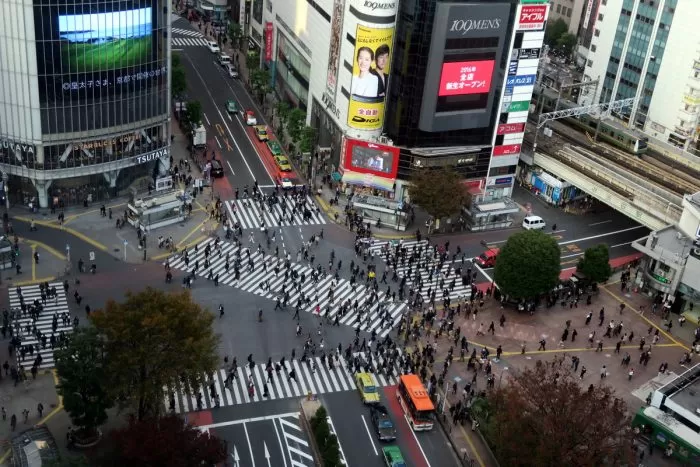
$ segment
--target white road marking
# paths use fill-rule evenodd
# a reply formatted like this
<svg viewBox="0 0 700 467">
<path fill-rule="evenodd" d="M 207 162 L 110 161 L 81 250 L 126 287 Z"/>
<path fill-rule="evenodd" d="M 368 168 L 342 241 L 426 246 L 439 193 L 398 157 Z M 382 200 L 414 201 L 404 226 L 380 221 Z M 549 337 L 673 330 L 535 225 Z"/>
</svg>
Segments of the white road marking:
<svg viewBox="0 0 700 467">
<path fill-rule="evenodd" d="M 422 454 L 426 463 L 427 467 L 430 467 L 431 465 L 419 441 L 414 430 L 409 427 L 409 430 L 412 435 Z"/>
<path fill-rule="evenodd" d="M 234 420 L 212 424 L 209 425 L 199 426 L 200 430 L 215 428 L 224 426 L 228 426 L 240 424 L 250 423 L 262 421 L 273 420 L 278 418 L 289 417 L 298 417 L 299 413 L 297 412 L 293 412 L 289 413 L 280 414 L 265 416 L 243 419 Z"/>
<path fill-rule="evenodd" d="M 208 118 L 206 114 L 207 113 L 203 113 L 203 115 L 205 119 L 206 120 L 208 125 L 211 126 L 210 120 Z"/>
<path fill-rule="evenodd" d="M 235 173 L 229 161 L 227 160 L 226 162 L 229 167 L 232 174 L 235 175 Z"/>
<path fill-rule="evenodd" d="M 582 251 L 581 253 L 577 253 L 563 256 L 559 257 L 562 259 L 574 257 L 583 255 L 584 254 Z"/>
<path fill-rule="evenodd" d="M 371 443 L 373 449 L 375 453 L 375 455 L 379 455 L 377 450 L 373 439 L 372 438 L 371 433 L 365 420 L 364 415 L 360 415 Z"/>
<path fill-rule="evenodd" d="M 610 246 L 610 248 L 615 248 L 632 244 L 635 241 L 631 241 L 629 242 L 623 243 Z"/>
<path fill-rule="evenodd" d="M 216 135 L 214 135 L 216 141 L 220 149 L 222 149 L 222 146 Z"/>
<path fill-rule="evenodd" d="M 559 243 L 559 245 L 564 245 L 573 243 L 586 241 L 603 237 L 613 235 L 643 228 L 647 228 L 641 225 L 637 226 L 628 228 L 606 233 L 601 234 L 588 237 L 571 240 Z"/>
<path fill-rule="evenodd" d="M 611 220 L 607 220 L 605 221 L 598 222 L 590 224 L 588 225 L 590 226 L 595 226 L 610 223 L 613 221 Z"/>
<path fill-rule="evenodd" d="M 255 462 L 252 447 L 246 425 L 244 422 L 243 426 L 246 438 L 248 444 L 252 467 L 255 467 Z"/>
<path fill-rule="evenodd" d="M 283 445 L 282 444 L 282 440 L 279 433 L 279 430 L 274 420 L 273 423 L 278 441 L 284 464 L 285 467 L 287 467 L 286 456 L 284 453 Z M 285 444 L 287 448 L 287 452 L 289 453 L 289 446 L 286 439 L 285 440 Z M 291 456 L 290 459 L 291 461 Z"/>
</svg>

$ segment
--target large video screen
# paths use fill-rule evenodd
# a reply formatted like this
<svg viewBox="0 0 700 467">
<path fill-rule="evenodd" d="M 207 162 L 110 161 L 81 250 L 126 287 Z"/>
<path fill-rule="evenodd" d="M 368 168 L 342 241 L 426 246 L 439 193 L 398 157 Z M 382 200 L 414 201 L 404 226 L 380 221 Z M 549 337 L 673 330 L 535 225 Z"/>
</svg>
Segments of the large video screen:
<svg viewBox="0 0 700 467">
<path fill-rule="evenodd" d="M 61 43 L 61 56 L 64 72 L 73 73 L 99 72 L 119 68 L 136 66 L 148 61 L 152 53 L 152 7 L 91 14 L 80 14 L 58 15 L 58 27 Z"/>
<path fill-rule="evenodd" d="M 448 96 L 488 93 L 490 90 L 495 61 L 493 60 L 484 60 L 480 61 L 464 61 L 443 63 L 440 81 L 439 93 L 439 97 Z"/>
<path fill-rule="evenodd" d="M 368 173 L 387 178 L 395 178 L 398 167 L 400 149 L 396 147 L 378 144 L 366 141 L 348 139 L 346 143 L 345 168 L 362 173 Z"/>
</svg>

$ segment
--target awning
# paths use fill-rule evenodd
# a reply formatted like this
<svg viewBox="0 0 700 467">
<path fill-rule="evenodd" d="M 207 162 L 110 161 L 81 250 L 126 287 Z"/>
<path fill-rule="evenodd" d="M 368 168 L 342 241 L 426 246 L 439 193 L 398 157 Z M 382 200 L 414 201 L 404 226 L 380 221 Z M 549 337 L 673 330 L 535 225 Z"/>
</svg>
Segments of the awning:
<svg viewBox="0 0 700 467">
<path fill-rule="evenodd" d="M 342 178 L 341 174 L 338 172 L 332 172 L 331 175 L 331 179 L 336 182 L 340 182 Z"/>
<path fill-rule="evenodd" d="M 504 209 L 507 205 L 503 202 L 496 202 L 494 203 L 478 205 L 476 206 L 479 211 L 490 211 Z"/>
<path fill-rule="evenodd" d="M 491 211 L 479 212 L 474 215 L 474 217 L 479 218 L 485 217 L 493 215 L 499 215 L 506 214 L 515 213 L 519 211 L 519 210 L 518 206 L 514 208 L 506 208 L 498 210 Z"/>
</svg>

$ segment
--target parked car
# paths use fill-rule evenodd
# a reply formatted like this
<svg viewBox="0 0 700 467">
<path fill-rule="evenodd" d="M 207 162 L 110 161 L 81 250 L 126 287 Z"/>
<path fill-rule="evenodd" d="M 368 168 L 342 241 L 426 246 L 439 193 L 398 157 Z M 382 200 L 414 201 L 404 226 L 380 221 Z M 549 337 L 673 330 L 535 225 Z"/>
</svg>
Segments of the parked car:
<svg viewBox="0 0 700 467">
<path fill-rule="evenodd" d="M 251 110 L 246 110 L 245 113 L 245 123 L 250 126 L 254 126 L 257 125 L 257 119 L 253 111 Z"/>
<path fill-rule="evenodd" d="M 279 143 L 278 141 L 272 140 L 268 140 L 267 144 L 266 142 L 268 148 L 273 156 L 282 156 L 283 154 L 282 148 Z"/>
<path fill-rule="evenodd" d="M 278 167 L 280 171 L 285 172 L 291 172 L 292 170 L 290 163 L 286 156 L 282 155 L 280 156 L 275 156 L 275 160 Z"/>
<path fill-rule="evenodd" d="M 223 167 L 220 161 L 214 158 L 211 162 L 211 176 L 215 178 L 219 178 L 224 176 L 224 172 Z"/>
<path fill-rule="evenodd" d="M 230 77 L 235 79 L 239 77 L 239 75 L 238 71 L 233 64 L 228 64 L 227 67 L 227 72 Z"/>
<path fill-rule="evenodd" d="M 263 125 L 255 125 L 254 128 L 255 133 L 258 140 L 262 142 L 268 141 L 269 139 L 267 131 L 267 126 Z"/>
<path fill-rule="evenodd" d="M 220 53 L 218 57 L 218 61 L 221 66 L 225 68 L 227 68 L 231 63 L 231 57 L 223 53 Z"/>
</svg>

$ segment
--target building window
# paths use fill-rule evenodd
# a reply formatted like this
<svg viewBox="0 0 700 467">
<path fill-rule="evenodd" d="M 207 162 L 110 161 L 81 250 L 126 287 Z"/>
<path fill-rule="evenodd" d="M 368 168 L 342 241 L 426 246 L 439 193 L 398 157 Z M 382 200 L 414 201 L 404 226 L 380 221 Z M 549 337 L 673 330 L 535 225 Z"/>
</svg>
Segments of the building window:
<svg viewBox="0 0 700 467">
<path fill-rule="evenodd" d="M 588 59 L 587 61 L 587 65 L 588 67 L 592 67 L 593 65 L 593 64 L 592 60 Z"/>
<path fill-rule="evenodd" d="M 600 31 L 599 29 L 595 29 L 594 31 L 594 35 L 595 37 L 599 37 L 600 35 Z"/>
<path fill-rule="evenodd" d="M 591 45 L 591 52 L 596 52 L 597 48 L 595 44 Z"/>
<path fill-rule="evenodd" d="M 598 16 L 598 21 L 603 21 L 604 15 L 601 13 L 599 13 Z"/>
<path fill-rule="evenodd" d="M 560 13 L 561 11 L 561 6 L 562 5 L 558 4 L 556 6 L 556 13 Z"/>
</svg>

